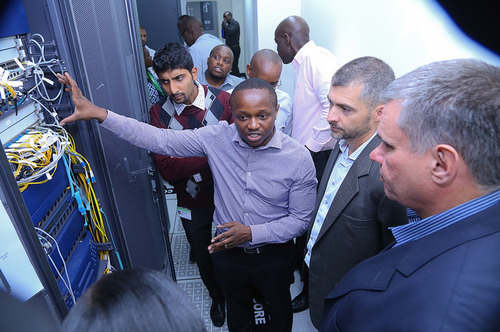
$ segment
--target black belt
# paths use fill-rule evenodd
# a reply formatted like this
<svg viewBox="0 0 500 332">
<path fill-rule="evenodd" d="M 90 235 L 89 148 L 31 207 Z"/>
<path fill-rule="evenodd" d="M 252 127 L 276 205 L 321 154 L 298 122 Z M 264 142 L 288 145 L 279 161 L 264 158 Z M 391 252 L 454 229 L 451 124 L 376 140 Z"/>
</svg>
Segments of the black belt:
<svg viewBox="0 0 500 332">
<path fill-rule="evenodd" d="M 245 248 L 247 247 L 241 248 L 245 253 L 250 254 L 259 254 L 266 250 L 267 248 L 266 244 L 265 246 L 258 247 L 254 248 Z"/>
<path fill-rule="evenodd" d="M 240 247 L 236 247 L 233 249 L 239 249 L 244 251 L 245 253 L 250 254 L 260 254 L 273 248 L 283 247 L 292 243 L 292 241 L 285 243 L 271 244 L 265 245 L 258 247 L 252 248 Z"/>
<path fill-rule="evenodd" d="M 235 47 L 241 46 L 239 44 L 235 44 L 233 45 L 228 45 L 230 48 Z"/>
</svg>

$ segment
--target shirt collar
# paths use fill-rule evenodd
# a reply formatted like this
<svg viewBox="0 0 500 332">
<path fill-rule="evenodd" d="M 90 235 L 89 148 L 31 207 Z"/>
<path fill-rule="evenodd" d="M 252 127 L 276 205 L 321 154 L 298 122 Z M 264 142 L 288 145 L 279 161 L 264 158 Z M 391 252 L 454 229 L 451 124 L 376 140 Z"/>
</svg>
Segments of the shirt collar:
<svg viewBox="0 0 500 332">
<path fill-rule="evenodd" d="M 188 105 L 182 103 L 180 104 L 173 102 L 173 105 L 175 110 L 178 115 L 180 115 L 187 105 L 188 106 L 194 106 L 202 110 L 205 110 L 205 94 L 204 89 L 202 85 L 196 81 L 194 81 L 194 82 L 198 88 L 198 93 L 195 99 L 192 104 Z"/>
<path fill-rule="evenodd" d="M 459 221 L 463 220 L 492 206 L 500 201 L 500 189 L 469 201 L 437 214 L 421 220 L 406 224 L 389 228 L 392 232 L 396 241 L 395 247 L 408 242 L 414 241 L 434 233 Z"/>
<path fill-rule="evenodd" d="M 227 84 L 228 85 L 232 88 L 233 88 L 239 83 L 236 83 L 236 79 L 232 75 L 228 74 L 223 84 L 222 84 L 220 89 Z"/>
<path fill-rule="evenodd" d="M 224 81 L 218 89 L 225 91 L 231 90 L 235 88 L 239 83 L 239 81 L 233 76 L 229 74 L 228 74 L 225 79 Z M 225 90 L 224 87 L 227 85 L 230 89 Z M 211 86 L 206 79 L 205 77 L 206 84 Z"/>
<path fill-rule="evenodd" d="M 310 41 L 303 45 L 297 53 L 294 58 L 292 62 L 293 65 L 295 69 L 301 64 L 303 60 L 309 53 L 309 49 L 315 48 L 316 46 L 315 42 L 311 40 Z"/>
<path fill-rule="evenodd" d="M 357 158 L 361 153 L 364 149 L 377 134 L 377 132 L 376 132 L 367 140 L 353 152 L 348 157 L 348 159 L 354 160 L 358 159 Z M 343 139 L 342 138 L 339 142 L 339 148 L 342 153 L 348 153 L 349 146 L 347 142 Z"/>
</svg>

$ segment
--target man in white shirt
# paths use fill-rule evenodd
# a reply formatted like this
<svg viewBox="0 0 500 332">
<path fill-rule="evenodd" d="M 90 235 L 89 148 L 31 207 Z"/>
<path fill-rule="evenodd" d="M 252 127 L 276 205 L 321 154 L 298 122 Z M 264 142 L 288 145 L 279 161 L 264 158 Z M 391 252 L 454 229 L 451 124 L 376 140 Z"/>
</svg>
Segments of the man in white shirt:
<svg viewBox="0 0 500 332">
<path fill-rule="evenodd" d="M 146 45 L 147 43 L 147 33 L 146 29 L 142 26 L 140 26 L 141 41 L 142 45 L 148 52 L 151 57 L 152 58 L 153 58 L 155 54 L 155 50 L 154 50 Z"/>
<path fill-rule="evenodd" d="M 313 159 L 317 170 L 318 180 L 321 179 L 322 170 L 329 154 L 320 152 L 333 149 L 335 142 L 329 135 L 329 126 L 326 120 L 329 105 L 327 97 L 331 78 L 338 68 L 337 59 L 329 50 L 318 46 L 313 41 L 309 40 L 309 27 L 306 21 L 298 16 L 290 16 L 283 20 L 275 30 L 275 39 L 278 53 L 285 64 L 292 63 L 295 70 L 295 84 L 293 104 L 293 120 L 291 136 L 309 149 L 313 155 Z M 323 133 L 318 138 L 317 132 Z"/>
<path fill-rule="evenodd" d="M 247 74 L 249 78 L 259 78 L 264 80 L 271 84 L 275 90 L 278 98 L 279 110 L 276 118 L 275 125 L 277 129 L 290 136 L 292 124 L 292 107 L 293 103 L 291 97 L 285 92 L 279 89 L 278 90 L 282 69 L 282 62 L 277 53 L 269 49 L 262 49 L 255 53 L 247 67 Z"/>
<path fill-rule="evenodd" d="M 224 43 L 218 38 L 210 34 L 204 32 L 203 23 L 194 17 L 188 16 L 181 21 L 179 32 L 189 48 L 189 52 L 193 58 L 194 66 L 198 69 L 198 73 L 203 74 L 208 68 L 207 63 L 211 50 L 216 46 Z"/>
<path fill-rule="evenodd" d="M 328 50 L 317 45 L 309 39 L 309 27 L 306 21 L 298 16 L 291 16 L 284 19 L 275 30 L 275 39 L 278 53 L 284 64 L 292 63 L 295 70 L 295 82 L 292 117 L 293 117 L 291 136 L 309 149 L 313 157 L 317 175 L 318 183 L 321 181 L 322 175 L 331 150 L 335 144 L 335 140 L 331 137 L 328 123 L 326 119 L 329 105 L 327 97 L 330 87 L 330 81 L 338 66 L 336 57 Z M 304 236 L 296 239 L 296 250 L 295 257 L 296 267 L 300 269 L 303 259 L 303 254 L 306 240 Z M 307 303 L 294 301 L 293 306 L 294 313 L 307 309 Z"/>
</svg>

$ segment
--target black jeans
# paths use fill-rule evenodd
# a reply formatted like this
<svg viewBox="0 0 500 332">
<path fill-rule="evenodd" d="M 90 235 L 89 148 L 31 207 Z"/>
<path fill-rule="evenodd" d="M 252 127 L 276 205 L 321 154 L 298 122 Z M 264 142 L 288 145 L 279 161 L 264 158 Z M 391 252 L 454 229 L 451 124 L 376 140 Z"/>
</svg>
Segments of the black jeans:
<svg viewBox="0 0 500 332">
<path fill-rule="evenodd" d="M 223 294 L 215 279 L 211 257 L 207 249 L 213 236 L 212 231 L 213 213 L 215 208 L 191 208 L 191 220 L 181 218 L 182 224 L 186 234 L 187 239 L 191 246 L 194 258 L 198 266 L 201 278 L 208 290 L 211 298 L 217 301 L 221 301 L 223 298 Z"/>
<path fill-rule="evenodd" d="M 264 251 L 258 254 L 247 254 L 240 248 L 234 248 L 212 254 L 216 277 L 225 295 L 227 306 L 227 320 L 229 331 L 234 332 L 251 331 L 254 312 L 252 300 L 257 292 L 264 308 L 270 317 L 266 330 L 275 332 L 284 331 L 289 332 L 292 328 L 293 314 L 291 308 L 290 283 L 293 277 L 292 259 L 293 241 L 283 244 L 275 244 L 267 245 Z"/>
<path fill-rule="evenodd" d="M 237 46 L 230 46 L 231 51 L 232 50 L 234 57 L 234 58 L 231 71 L 230 74 L 235 76 L 239 77 L 240 73 L 238 65 L 241 49 L 239 45 Z"/>
</svg>

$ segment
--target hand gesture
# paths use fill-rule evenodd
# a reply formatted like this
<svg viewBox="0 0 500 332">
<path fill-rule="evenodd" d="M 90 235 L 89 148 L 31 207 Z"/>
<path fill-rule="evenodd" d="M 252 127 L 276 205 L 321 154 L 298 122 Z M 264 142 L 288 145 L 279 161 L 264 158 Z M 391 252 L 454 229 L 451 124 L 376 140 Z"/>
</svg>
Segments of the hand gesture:
<svg viewBox="0 0 500 332">
<path fill-rule="evenodd" d="M 103 108 L 97 106 L 91 102 L 85 97 L 73 78 L 67 73 L 63 75 L 58 73 L 57 75 L 59 82 L 69 86 L 65 90 L 72 93 L 72 99 L 75 106 L 74 113 L 70 116 L 60 121 L 60 126 L 70 123 L 74 122 L 78 120 L 85 120 L 96 119 L 101 122 L 105 120 L 107 116 L 107 110 Z"/>
<path fill-rule="evenodd" d="M 212 244 L 208 248 L 209 252 L 211 253 L 235 247 L 246 242 L 251 241 L 252 237 L 251 231 L 250 227 L 234 221 L 229 222 L 216 227 L 219 229 L 223 229 L 227 228 L 227 230 L 220 234 L 216 236 L 211 240 Z"/>
</svg>

